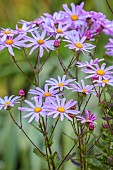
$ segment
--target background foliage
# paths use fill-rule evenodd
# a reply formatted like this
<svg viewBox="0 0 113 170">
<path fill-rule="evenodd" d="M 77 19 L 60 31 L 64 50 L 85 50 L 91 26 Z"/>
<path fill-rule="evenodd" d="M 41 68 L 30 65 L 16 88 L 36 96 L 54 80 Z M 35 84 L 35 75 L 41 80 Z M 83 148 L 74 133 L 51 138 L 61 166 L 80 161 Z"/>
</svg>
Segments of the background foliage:
<svg viewBox="0 0 113 170">
<path fill-rule="evenodd" d="M 37 157 L 32 153 L 33 149 L 30 143 L 18 129 L 10 119 L 9 115 L 4 111 L 0 111 L 0 170 L 40 170 L 44 170 L 45 166 L 45 162 L 43 162 Z M 58 11 L 62 8 L 62 4 L 67 3 L 68 5 L 72 2 L 79 4 L 81 0 L 25 0 L 0 0 L 0 27 L 3 28 L 9 27 L 15 30 L 15 26 L 20 19 L 27 20 L 33 20 L 41 15 L 45 12 L 54 13 L 52 12 Z M 23 88 L 26 92 L 30 89 L 30 85 L 23 76 L 18 70 L 14 64 L 10 56 L 5 49 L 0 54 L 0 97 L 13 94 L 18 95 L 18 91 Z M 61 135 L 65 127 L 67 133 L 71 134 L 71 128 L 67 127 L 68 123 L 66 120 L 64 123 L 60 123 L 56 130 L 54 139 L 55 143 L 54 147 L 58 149 L 60 154 L 65 154 L 70 149 L 71 143 L 69 139 L 65 135 Z M 56 57 L 54 53 L 53 54 L 45 65 L 44 69 L 41 74 L 41 84 L 43 85 L 44 81 L 50 77 L 55 76 L 59 74 L 61 70 Z M 102 12 L 106 15 L 108 19 L 112 20 L 113 16 L 107 5 L 105 0 L 84 0 L 85 4 L 85 10 L 93 10 Z M 43 147 L 42 142 L 41 135 L 40 137 L 30 124 L 29 127 L 27 123 L 28 122 L 24 121 L 24 126 L 29 136 L 33 139 L 35 143 L 38 143 L 38 146 Z M 98 47 L 96 51 L 97 58 L 102 58 L 103 56 L 104 50 L 103 46 L 107 43 L 108 38 L 102 35 L 98 43 Z M 16 51 L 16 58 L 21 65 L 24 71 L 26 71 L 28 75 L 32 77 L 32 75 L 28 65 L 25 64 L 24 55 L 20 52 Z M 65 51 L 61 50 L 61 54 L 65 63 L 69 62 L 70 52 L 65 50 Z M 75 166 L 68 162 L 64 168 L 66 170 L 70 169 L 75 170 Z M 33 62 L 35 58 L 35 53 L 31 58 L 31 62 Z M 18 113 L 15 112 L 15 114 L 18 120 Z M 112 60 L 107 60 L 107 63 L 112 62 Z M 111 7 L 113 6 L 113 2 L 110 2 Z M 93 104 L 90 103 L 92 108 Z M 57 60 L 57 65 L 55 64 Z"/>
</svg>

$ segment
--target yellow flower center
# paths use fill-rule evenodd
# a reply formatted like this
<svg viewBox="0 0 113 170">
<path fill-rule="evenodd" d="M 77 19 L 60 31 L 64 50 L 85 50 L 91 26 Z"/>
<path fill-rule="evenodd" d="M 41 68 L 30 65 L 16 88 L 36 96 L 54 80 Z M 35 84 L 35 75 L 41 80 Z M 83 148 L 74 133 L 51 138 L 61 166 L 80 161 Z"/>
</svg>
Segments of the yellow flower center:
<svg viewBox="0 0 113 170">
<path fill-rule="evenodd" d="M 37 39 L 38 44 L 42 45 L 43 43 L 44 45 L 44 40 L 43 39 L 39 39 L 38 41 Z"/>
<path fill-rule="evenodd" d="M 84 46 L 80 43 L 75 43 L 75 46 L 78 48 L 82 48 Z"/>
<path fill-rule="evenodd" d="M 65 109 L 62 107 L 58 107 L 57 110 L 58 111 L 63 113 L 64 111 L 65 113 Z"/>
<path fill-rule="evenodd" d="M 35 107 L 34 110 L 34 112 L 38 112 L 37 113 L 41 111 L 43 109 L 39 107 Z"/>
<path fill-rule="evenodd" d="M 102 80 L 103 83 L 106 83 L 110 81 L 107 79 Z"/>
<path fill-rule="evenodd" d="M 5 43 L 8 45 L 10 45 L 14 43 L 12 39 L 8 39 L 8 41 L 7 39 Z"/>
<path fill-rule="evenodd" d="M 71 20 L 75 21 L 78 20 L 78 15 L 74 14 L 72 15 L 71 16 Z"/>
<path fill-rule="evenodd" d="M 103 76 L 105 74 L 104 70 L 97 70 L 97 74 L 101 76 Z"/>
<path fill-rule="evenodd" d="M 56 29 L 57 33 L 63 34 L 62 33 L 64 32 L 60 29 Z"/>
<path fill-rule="evenodd" d="M 64 85 L 64 83 L 59 83 L 58 86 L 63 87 Z"/>
<path fill-rule="evenodd" d="M 19 31 L 23 31 L 22 30 L 21 26 L 20 28 L 18 28 Z"/>
<path fill-rule="evenodd" d="M 10 30 L 6 30 L 5 29 L 4 34 L 10 34 L 12 32 Z"/>
<path fill-rule="evenodd" d="M 51 96 L 51 93 L 47 92 L 45 92 L 44 95 L 46 97 Z"/>
<path fill-rule="evenodd" d="M 8 106 L 10 105 L 10 102 L 4 102 L 6 103 L 3 105 Z"/>
<path fill-rule="evenodd" d="M 86 93 L 88 91 L 86 89 L 82 89 L 82 93 Z"/>
<path fill-rule="evenodd" d="M 32 21 L 35 23 L 36 23 L 36 20 Z"/>
</svg>

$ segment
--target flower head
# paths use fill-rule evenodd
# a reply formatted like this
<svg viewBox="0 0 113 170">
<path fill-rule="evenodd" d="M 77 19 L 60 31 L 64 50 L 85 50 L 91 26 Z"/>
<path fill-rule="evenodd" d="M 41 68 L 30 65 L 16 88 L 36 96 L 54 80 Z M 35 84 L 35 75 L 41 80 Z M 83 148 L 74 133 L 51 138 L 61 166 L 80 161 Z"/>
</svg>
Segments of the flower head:
<svg viewBox="0 0 113 170">
<path fill-rule="evenodd" d="M 100 67 L 97 63 L 95 66 L 91 66 L 90 64 L 90 69 L 88 68 L 81 70 L 84 72 L 90 74 L 90 75 L 85 78 L 98 78 L 99 81 L 103 80 L 101 79 L 113 78 L 112 73 L 113 75 L 113 71 L 110 70 L 113 70 L 113 66 L 108 66 L 110 67 L 105 68 L 106 64 L 104 62 Z"/>
<path fill-rule="evenodd" d="M 28 93 L 33 94 L 37 96 L 42 97 L 47 99 L 51 98 L 52 100 L 54 98 L 57 93 L 58 95 L 59 90 L 57 89 L 58 90 L 50 89 L 49 88 L 46 84 L 44 87 L 44 90 L 38 87 L 36 87 L 36 90 L 32 89 L 30 89 Z"/>
<path fill-rule="evenodd" d="M 85 117 L 81 116 L 76 116 L 77 120 L 80 120 L 82 124 L 83 123 L 89 123 L 87 124 L 91 123 L 95 123 L 96 125 L 95 119 L 96 121 L 98 117 L 96 117 L 96 114 L 91 114 L 93 113 L 89 110 L 84 111 L 86 112 L 86 116 Z"/>
<path fill-rule="evenodd" d="M 76 51 L 81 51 L 84 55 L 84 50 L 86 52 L 90 52 L 91 49 L 95 48 L 95 46 L 89 43 L 85 43 L 86 37 L 87 36 L 83 36 L 82 39 L 78 33 L 75 35 L 71 35 L 65 38 L 67 39 L 63 40 L 65 41 L 70 44 L 65 45 L 65 47 L 69 47 L 69 49 L 72 49 Z"/>
<path fill-rule="evenodd" d="M 6 96 L 3 98 L 0 97 L 0 110 L 4 108 L 6 110 L 10 109 L 11 108 L 17 103 L 18 103 L 18 102 L 20 98 L 19 96 L 14 97 L 14 95 L 13 95 L 9 97 L 7 96 Z"/>
<path fill-rule="evenodd" d="M 72 121 L 72 119 L 68 114 L 68 113 L 73 114 L 74 114 L 74 115 L 79 113 L 80 112 L 76 110 L 72 110 L 71 107 L 77 103 L 76 101 L 70 100 L 67 102 L 66 103 L 66 98 L 64 98 L 60 99 L 57 95 L 56 97 L 56 101 L 54 101 L 50 99 L 50 103 L 47 109 L 47 113 L 48 111 L 47 115 L 49 116 L 53 116 L 53 118 L 57 118 L 55 117 L 60 116 L 61 121 L 65 120 L 64 119 L 64 116 L 68 118 L 68 119 Z"/>
<path fill-rule="evenodd" d="M 20 35 L 16 36 L 15 38 L 13 37 L 8 37 L 5 41 L 1 41 L 0 50 L 3 50 L 4 48 L 8 48 L 9 53 L 13 56 L 14 56 L 13 48 L 21 49 L 19 48 L 22 47 L 26 47 L 25 41 L 27 40 L 22 39 L 26 36 L 23 34 Z"/>
<path fill-rule="evenodd" d="M 31 43 L 26 46 L 28 47 L 32 47 L 32 49 L 30 51 L 30 56 L 34 50 L 38 48 L 39 48 L 39 56 L 42 57 L 44 52 L 44 48 L 45 49 L 48 51 L 50 50 L 48 49 L 53 50 L 54 50 L 54 40 L 49 40 L 49 38 L 45 38 L 46 34 L 46 32 L 44 29 L 41 34 L 41 36 L 37 30 L 34 30 L 34 32 L 31 32 L 31 33 L 33 37 L 33 38 L 28 37 L 28 41 L 31 42 Z"/>
<path fill-rule="evenodd" d="M 46 112 L 43 105 L 42 101 L 42 97 L 36 98 L 38 97 L 34 97 L 33 100 L 35 104 L 34 104 L 31 102 L 27 100 L 25 100 L 25 103 L 30 107 L 18 107 L 19 110 L 26 112 L 29 112 L 24 116 L 22 117 L 25 118 L 30 117 L 29 121 L 27 122 L 30 123 L 34 118 L 37 123 L 39 120 L 39 115 L 42 115 L 40 116 L 45 117 L 46 116 Z"/>
<path fill-rule="evenodd" d="M 80 92 L 84 94 L 90 94 L 94 93 L 92 89 L 93 89 L 93 85 L 85 85 L 84 80 L 81 80 L 81 84 L 82 82 L 81 86 L 78 82 L 74 82 L 77 84 L 72 84 L 71 87 L 72 91 L 76 92 L 74 91 L 79 92 Z"/>
<path fill-rule="evenodd" d="M 50 80 L 46 80 L 47 85 L 50 85 L 52 87 L 49 89 L 54 89 L 59 88 L 61 92 L 64 88 L 69 89 L 70 83 L 76 80 L 72 79 L 67 79 L 66 81 L 66 75 L 64 75 L 61 77 L 58 76 L 58 80 L 54 79 L 55 78 L 50 78 Z"/>
</svg>

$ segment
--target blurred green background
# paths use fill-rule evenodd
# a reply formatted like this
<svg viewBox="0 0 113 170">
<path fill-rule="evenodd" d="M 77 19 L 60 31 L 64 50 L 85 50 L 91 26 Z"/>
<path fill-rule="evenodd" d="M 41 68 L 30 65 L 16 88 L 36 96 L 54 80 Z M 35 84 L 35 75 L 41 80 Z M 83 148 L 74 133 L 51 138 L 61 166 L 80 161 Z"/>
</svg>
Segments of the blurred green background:
<svg viewBox="0 0 113 170">
<path fill-rule="evenodd" d="M 41 161 L 41 159 L 35 156 L 32 152 L 33 147 L 21 132 L 17 128 L 11 120 L 7 112 L 5 111 L 0 111 L 0 170 L 45 170 L 45 162 Z M 15 30 L 15 26 L 20 19 L 27 20 L 33 20 L 41 15 L 45 12 L 52 13 L 56 11 L 62 10 L 62 4 L 67 3 L 68 5 L 72 2 L 79 4 L 82 0 L 41 0 L 0 0 L 0 27 L 5 28 L 9 27 Z M 18 95 L 18 91 L 23 88 L 27 93 L 31 85 L 26 80 L 14 64 L 10 56 L 6 50 L 0 51 L 0 97 L 7 95 L 12 95 L 10 94 Z M 71 145 L 70 140 L 64 136 L 61 136 L 64 128 L 67 133 L 71 134 L 71 128 L 66 125 L 70 124 L 66 121 L 64 123 L 60 123 L 56 131 L 54 140 L 55 144 L 54 149 L 58 148 L 57 149 L 59 153 L 66 154 L 69 149 L 70 149 Z M 108 19 L 112 20 L 113 16 L 106 3 L 105 0 L 84 0 L 85 4 L 84 9 L 90 11 L 88 10 L 93 10 L 102 12 L 106 15 Z M 49 60 L 49 61 L 45 66 L 41 74 L 41 85 L 43 85 L 44 81 L 50 78 L 50 76 L 54 76 L 58 75 L 61 70 L 57 60 L 57 66 L 55 60 L 55 54 Z M 24 122 L 24 127 L 28 134 L 33 140 L 41 148 L 43 148 L 42 143 L 42 139 L 40 135 L 35 131 L 31 125 L 28 125 L 26 119 Z M 26 71 L 28 75 L 32 77 L 32 75 L 29 66 L 25 64 L 25 60 L 20 52 L 18 52 L 16 57 L 24 71 Z M 100 42 L 102 43 L 98 43 L 97 56 L 99 58 L 101 58 L 104 52 L 103 46 L 105 45 L 108 39 L 107 37 L 102 35 Z M 69 57 L 69 51 L 62 51 L 62 56 L 65 63 L 68 63 L 67 53 Z M 64 169 L 67 170 L 69 169 L 74 170 L 75 168 L 71 163 L 67 163 Z M 113 0 L 112 2 L 109 0 L 111 7 L 113 7 Z M 15 114 L 18 120 L 18 114 L 14 109 Z M 60 148 L 62 145 L 62 151 Z M 31 58 L 32 63 L 33 58 Z"/>
</svg>

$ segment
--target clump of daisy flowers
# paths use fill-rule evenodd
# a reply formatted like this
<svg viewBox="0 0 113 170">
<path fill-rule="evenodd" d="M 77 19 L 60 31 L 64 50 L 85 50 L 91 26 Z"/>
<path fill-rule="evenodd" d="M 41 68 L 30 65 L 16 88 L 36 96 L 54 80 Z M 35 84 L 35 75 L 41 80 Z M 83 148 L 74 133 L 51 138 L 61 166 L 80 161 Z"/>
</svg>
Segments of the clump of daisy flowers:
<svg viewBox="0 0 113 170">
<path fill-rule="evenodd" d="M 96 42 L 96 38 L 103 33 L 110 36 L 109 41 L 104 47 L 108 56 L 113 56 L 113 21 L 108 20 L 104 14 L 100 12 L 90 11 L 86 11 L 84 8 L 84 1 L 78 5 L 71 3 L 70 7 L 66 4 L 62 4 L 62 10 L 52 13 L 54 14 L 45 13 L 41 16 L 30 21 L 20 20 L 16 25 L 14 29 L 10 28 L 0 28 L 0 52 L 6 48 L 8 52 L 11 56 L 15 64 L 25 77 L 27 81 L 31 83 L 32 87 L 27 93 L 22 89 L 19 90 L 18 96 L 11 95 L 11 96 L 0 97 L 0 109 L 8 110 L 11 118 L 17 127 L 22 130 L 22 131 L 34 147 L 34 153 L 47 161 L 48 169 L 59 170 L 65 162 L 70 160 L 75 166 L 79 166 L 80 169 L 87 169 L 91 164 L 91 159 L 88 163 L 90 149 L 91 150 L 98 145 L 98 142 L 101 137 L 103 132 L 99 135 L 94 132 L 101 126 L 97 124 L 102 121 L 102 117 L 104 117 L 106 121 L 106 127 L 102 128 L 103 129 L 107 127 L 109 134 L 113 134 L 111 113 L 113 100 L 112 94 L 113 90 L 111 90 L 113 85 L 113 66 L 108 65 L 103 57 L 95 57 Z M 60 122 L 71 129 L 72 133 L 64 132 L 63 134 L 70 139 L 73 144 L 66 156 L 61 157 L 61 154 L 54 150 L 53 150 L 55 131 Z M 55 76 L 48 77 L 43 86 L 40 85 L 40 78 L 41 80 L 40 72 L 45 69 L 44 65 L 52 55 L 54 50 L 56 57 L 53 62 L 56 64 L 57 75 Z M 45 147 L 42 151 L 26 133 L 23 126 L 24 119 L 27 119 L 28 123 L 32 125 L 37 131 L 37 132 L 42 134 Z M 34 77 L 32 79 L 23 70 L 16 59 L 16 54 L 17 50 L 21 50 L 25 56 Z M 65 64 L 65 61 L 60 54 L 60 47 L 69 50 L 72 55 L 65 57 L 69 57 L 69 63 Z M 15 114 L 13 113 L 11 108 L 17 104 L 19 105 L 17 110 L 20 117 L 19 122 L 15 119 Z M 33 54 L 36 54 L 35 63 L 31 62 Z M 61 73 L 57 68 L 58 63 L 63 71 Z M 74 149 L 79 152 L 76 155 Z M 95 157 L 93 153 L 91 157 Z M 62 131 L 65 131 L 65 126 Z M 88 160 L 84 159 L 85 156 Z M 98 114 L 100 110 L 101 114 Z"/>
</svg>

